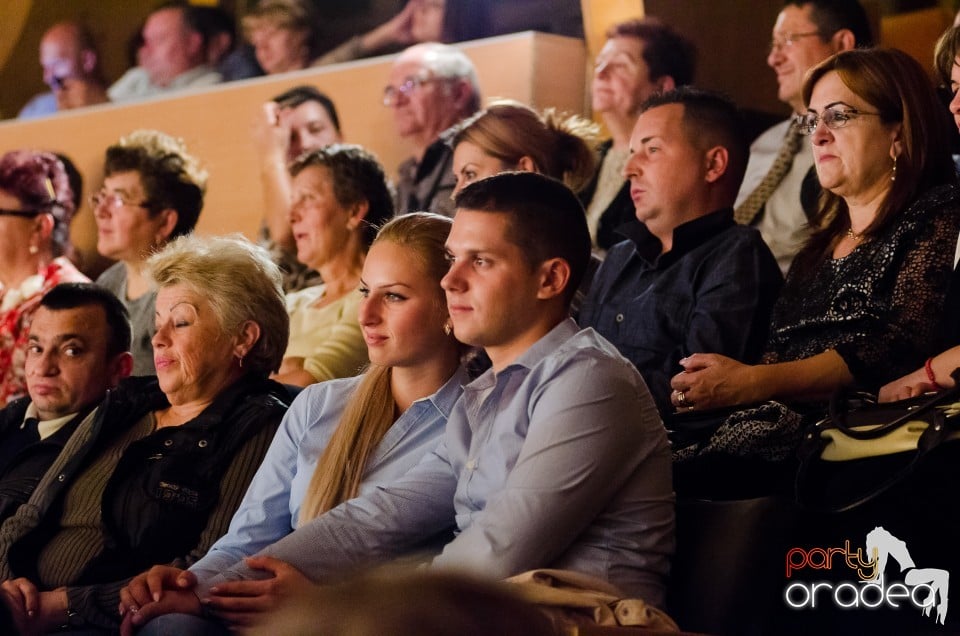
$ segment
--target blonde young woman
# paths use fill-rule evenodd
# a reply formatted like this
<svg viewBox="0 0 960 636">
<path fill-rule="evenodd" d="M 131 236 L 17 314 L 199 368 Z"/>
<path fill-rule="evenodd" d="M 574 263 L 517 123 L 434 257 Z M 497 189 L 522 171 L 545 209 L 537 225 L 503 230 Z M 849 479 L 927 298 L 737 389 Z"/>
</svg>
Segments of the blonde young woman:
<svg viewBox="0 0 960 636">
<path fill-rule="evenodd" d="M 173 586 L 178 579 L 202 583 L 242 559 L 253 555 L 334 506 L 402 475 L 439 442 L 449 412 L 467 379 L 460 365 L 461 346 L 450 332 L 444 295 L 439 283 L 447 268 L 444 245 L 451 223 L 448 218 L 428 213 L 416 213 L 398 217 L 383 227 L 372 246 L 363 267 L 359 319 L 369 351 L 370 367 L 362 376 L 329 381 L 307 387 L 294 402 L 227 532 L 188 573 L 160 566 L 135 579 L 123 593 L 123 609 L 139 609 L 130 621 L 138 626 L 153 616 L 170 612 L 199 613 L 200 603 L 192 591 L 180 594 L 165 589 L 161 603 L 144 607 L 151 597 L 146 581 L 163 581 Z M 292 567 L 264 562 L 265 576 L 294 576 L 294 586 L 302 577 Z M 239 616 L 221 616 L 228 625 L 240 620 Z M 158 622 L 180 620 L 169 617 Z"/>
</svg>

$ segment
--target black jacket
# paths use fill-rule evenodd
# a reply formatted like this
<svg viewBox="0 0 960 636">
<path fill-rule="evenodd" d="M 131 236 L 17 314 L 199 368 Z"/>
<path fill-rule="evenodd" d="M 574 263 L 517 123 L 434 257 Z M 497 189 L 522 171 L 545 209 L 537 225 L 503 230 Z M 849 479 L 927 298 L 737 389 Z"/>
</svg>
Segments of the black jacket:
<svg viewBox="0 0 960 636">
<path fill-rule="evenodd" d="M 90 622 L 104 626 L 104 619 L 115 623 L 118 582 L 161 562 L 185 566 L 199 558 L 209 545 L 196 550 L 216 508 L 218 518 L 226 517 L 213 540 L 222 534 L 256 470 L 286 410 L 289 399 L 283 386 L 265 379 L 243 378 L 222 392 L 197 418 L 180 426 L 160 429 L 128 446 L 107 483 L 101 503 L 102 524 L 106 540 L 103 552 L 89 563 L 68 591 L 71 608 Z M 73 481 L 121 433 L 149 413 L 169 406 L 154 377 L 126 379 L 116 391 L 110 391 L 90 428 L 80 428 L 29 503 L 38 511 L 16 515 L 0 530 L 0 551 L 9 545 L 3 576 L 24 576 L 36 580 L 36 557 L 52 536 L 58 533 L 64 497 Z M 246 457 L 242 483 L 223 484 L 223 478 L 245 444 L 257 440 L 255 457 Z M 230 501 L 221 501 L 221 493 L 230 490 Z"/>
<path fill-rule="evenodd" d="M 93 407 L 81 412 L 52 435 L 15 451 L 0 467 L 0 523 L 14 513 L 19 506 L 27 501 L 38 483 L 61 451 L 72 433 Z M 24 397 L 11 403 L 0 411 L 0 445 L 16 434 L 23 421 L 31 401 L 29 397 Z"/>
</svg>

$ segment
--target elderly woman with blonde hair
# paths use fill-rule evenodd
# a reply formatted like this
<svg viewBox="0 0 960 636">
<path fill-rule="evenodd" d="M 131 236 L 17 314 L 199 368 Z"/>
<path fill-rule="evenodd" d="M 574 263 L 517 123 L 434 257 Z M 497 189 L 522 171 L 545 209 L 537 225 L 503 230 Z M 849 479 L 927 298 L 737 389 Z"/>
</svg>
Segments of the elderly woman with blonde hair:
<svg viewBox="0 0 960 636">
<path fill-rule="evenodd" d="M 286 390 L 267 376 L 279 366 L 287 340 L 288 324 L 278 270 L 264 250 L 240 238 L 201 238 L 189 236 L 177 239 L 146 262 L 146 272 L 158 286 L 154 347 L 157 377 L 137 377 L 124 382 L 81 424 L 31 498 L 0 531 L 0 572 L 4 600 L 24 633 L 46 632 L 64 626 L 114 630 L 118 627 L 119 590 L 129 577 L 158 562 L 188 566 L 202 556 L 225 531 L 288 406 Z"/>
<path fill-rule="evenodd" d="M 380 230 L 363 265 L 359 317 L 372 364 L 362 376 L 328 381 L 310 386 L 297 396 L 227 533 L 189 572 L 162 566 L 135 578 L 122 596 L 125 611 L 136 606 L 137 615 L 127 614 L 131 625 L 142 625 L 151 617 L 170 613 L 149 626 L 146 632 L 189 634 L 215 627 L 196 615 L 201 607 L 195 592 L 171 583 L 182 577 L 203 587 L 228 569 L 345 501 L 370 492 L 403 475 L 439 443 L 451 409 L 468 377 L 459 363 L 464 347 L 452 334 L 441 280 L 449 268 L 444 245 L 452 224 L 449 218 L 429 213 L 414 213 L 394 218 Z M 262 620 L 255 593 L 227 594 L 209 605 L 223 621 L 235 627 L 247 621 Z M 260 560 L 257 565 L 278 578 L 274 590 L 303 588 L 305 583 L 290 565 Z M 149 603 L 157 586 L 165 587 L 161 603 Z"/>
</svg>

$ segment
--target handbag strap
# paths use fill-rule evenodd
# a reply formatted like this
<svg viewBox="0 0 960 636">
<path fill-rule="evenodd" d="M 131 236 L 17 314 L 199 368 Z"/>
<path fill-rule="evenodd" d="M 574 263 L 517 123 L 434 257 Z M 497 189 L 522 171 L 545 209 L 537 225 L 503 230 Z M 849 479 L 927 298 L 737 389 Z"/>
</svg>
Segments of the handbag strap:
<svg viewBox="0 0 960 636">
<path fill-rule="evenodd" d="M 835 419 L 833 413 L 834 401 L 831 401 L 831 415 L 829 419 L 839 430 L 856 439 L 875 439 L 909 421 L 914 421 L 922 414 L 932 409 L 932 415 L 927 427 L 918 439 L 917 450 L 907 464 L 864 492 L 845 503 L 834 505 L 811 505 L 807 476 L 813 462 L 817 461 L 827 444 L 820 433 L 827 426 L 820 426 L 825 420 L 820 421 L 805 434 L 798 453 L 800 461 L 795 480 L 795 500 L 802 506 L 820 511 L 837 513 L 849 511 L 871 501 L 896 485 L 912 473 L 923 459 L 947 438 L 960 418 L 948 418 L 944 412 L 934 407 L 955 400 L 960 391 L 960 368 L 956 368 L 951 375 L 954 380 L 954 386 L 923 401 L 914 409 L 886 424 L 869 429 L 864 436 L 864 431 L 848 427 L 846 418 L 847 410 L 838 413 L 843 421 Z"/>
<path fill-rule="evenodd" d="M 960 394 L 960 368 L 956 368 L 951 375 L 954 380 L 954 386 L 950 388 L 932 395 L 920 401 L 911 409 L 893 420 L 867 429 L 863 428 L 858 429 L 848 426 L 848 418 L 849 408 L 841 408 L 841 404 L 847 407 L 847 402 L 839 394 L 831 399 L 828 411 L 829 419 L 821 422 L 828 421 L 831 425 L 853 439 L 865 440 L 879 438 L 911 421 L 919 419 L 943 404 L 956 401 Z"/>
</svg>

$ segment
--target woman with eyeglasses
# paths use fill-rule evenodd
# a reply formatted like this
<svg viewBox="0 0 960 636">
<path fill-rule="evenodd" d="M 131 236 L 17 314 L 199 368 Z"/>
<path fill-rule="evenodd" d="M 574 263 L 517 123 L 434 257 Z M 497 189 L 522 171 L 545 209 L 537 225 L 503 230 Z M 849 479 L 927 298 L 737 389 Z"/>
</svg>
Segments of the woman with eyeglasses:
<svg viewBox="0 0 960 636">
<path fill-rule="evenodd" d="M 750 366 L 716 355 L 700 352 L 680 361 L 684 371 L 672 378 L 672 403 L 680 409 L 706 409 L 768 401 L 761 413 L 733 414 L 710 442 L 717 452 L 781 460 L 791 457 L 800 435 L 799 404 L 822 401 L 841 388 L 850 386 L 872 391 L 917 366 L 943 346 L 943 308 L 951 278 L 960 220 L 960 193 L 948 146 L 945 116 L 919 62 L 894 49 L 860 49 L 837 54 L 810 70 L 802 91 L 807 110 L 799 122 L 811 141 L 819 181 L 824 189 L 810 239 L 794 261 L 772 315 L 770 335 L 762 364 Z"/>
<path fill-rule="evenodd" d="M 143 270 L 146 259 L 176 237 L 190 233 L 195 226 L 203 204 L 207 175 L 181 141 L 158 131 L 138 130 L 121 139 L 106 150 L 103 187 L 91 199 L 97 227 L 97 250 L 101 255 L 118 261 L 97 278 L 97 283 L 113 292 L 128 309 L 133 327 L 132 353 L 134 360 L 133 375 L 155 375 L 152 340 L 154 334 L 155 290 Z"/>
<path fill-rule="evenodd" d="M 69 239 L 69 225 L 75 209 L 73 192 L 63 163 L 54 154 L 22 150 L 8 152 L 0 158 L 0 407 L 26 394 L 24 367 L 30 323 L 44 293 L 61 282 L 83 282 L 88 281 L 64 255 L 72 250 Z"/>
</svg>

